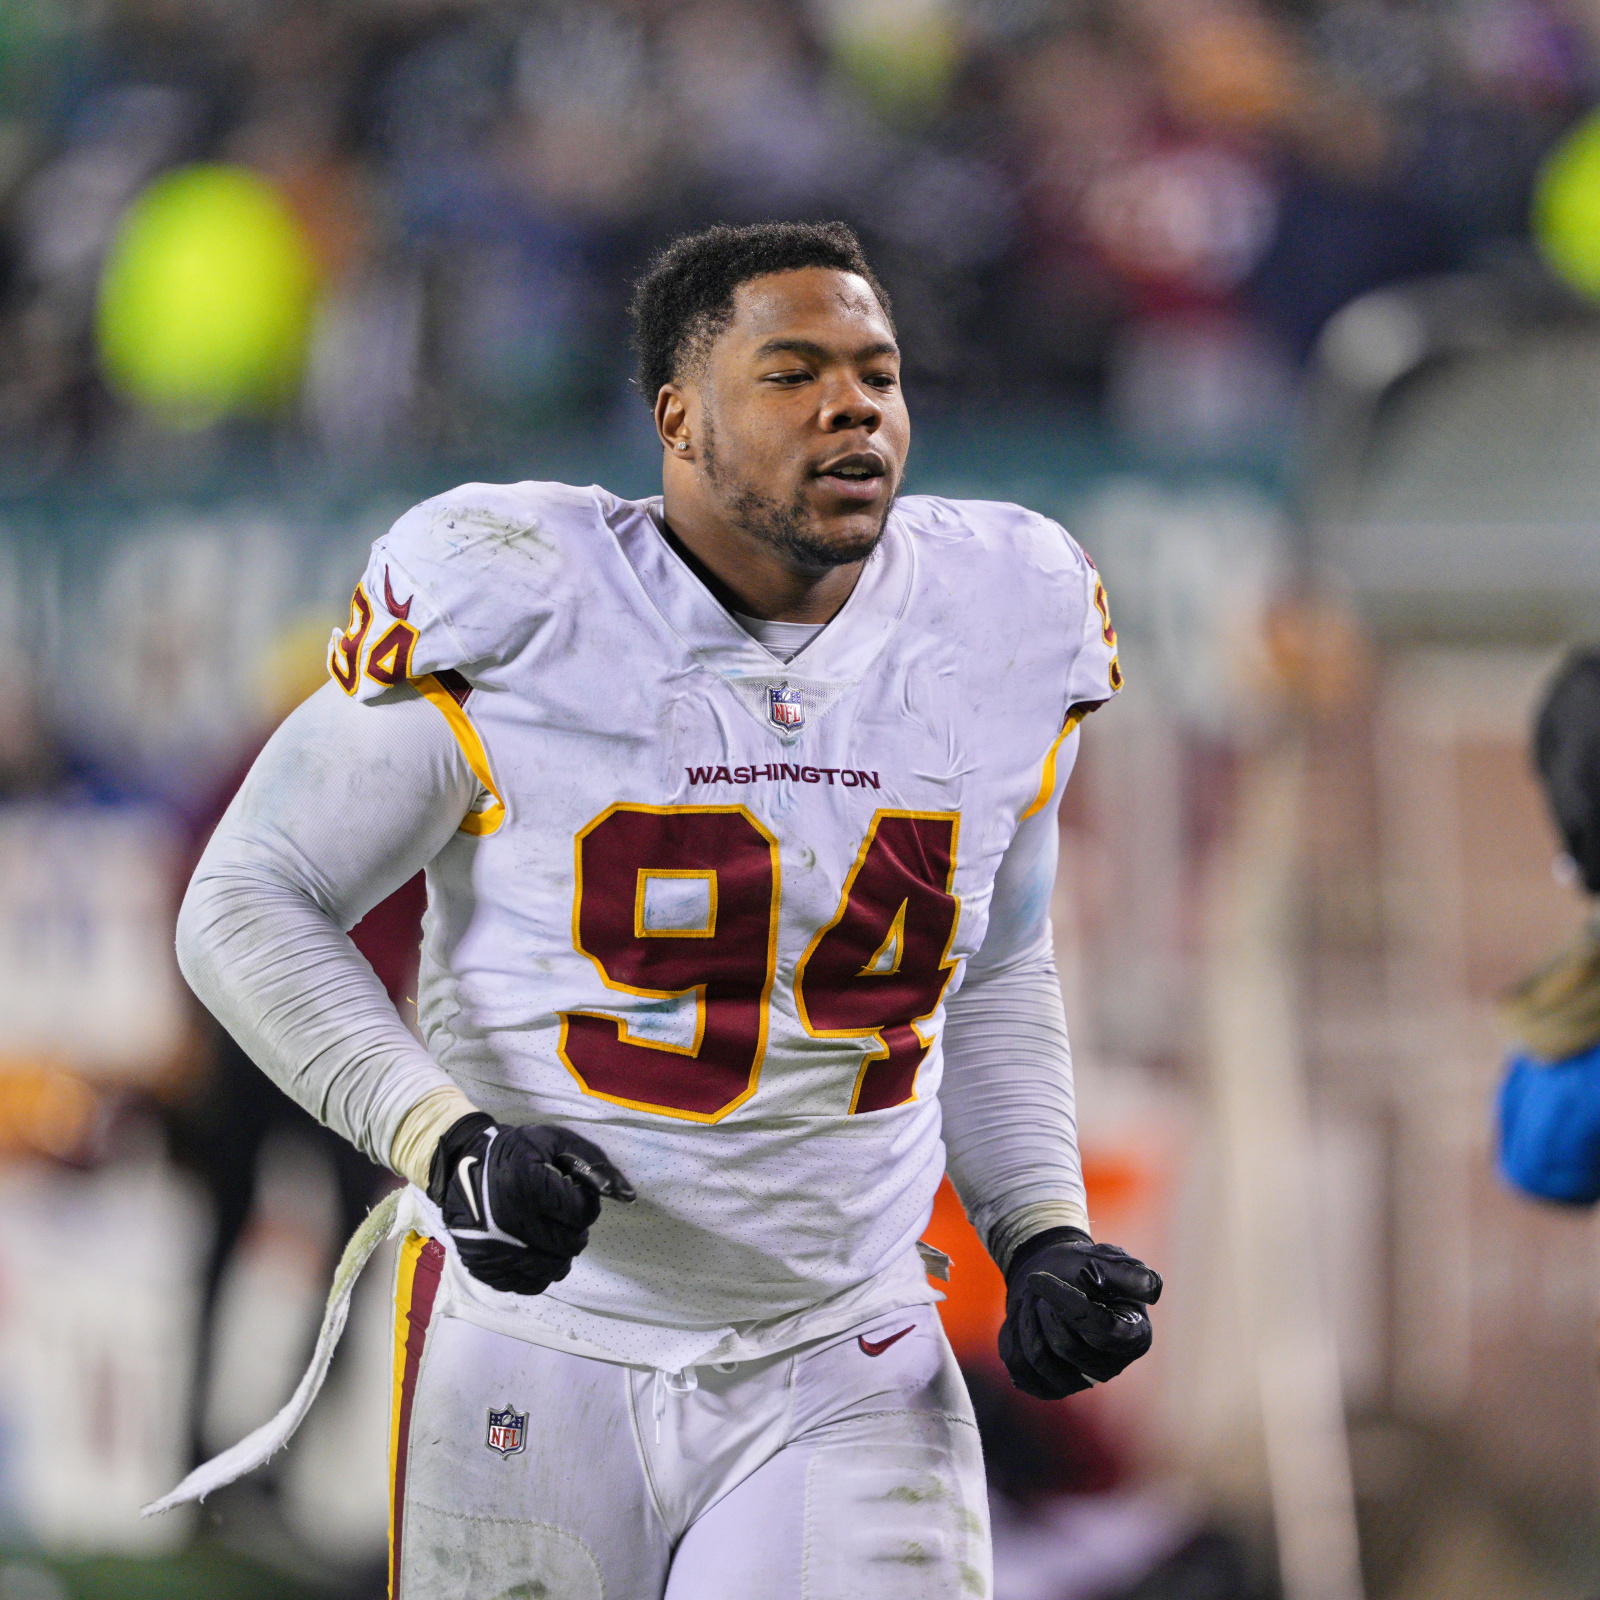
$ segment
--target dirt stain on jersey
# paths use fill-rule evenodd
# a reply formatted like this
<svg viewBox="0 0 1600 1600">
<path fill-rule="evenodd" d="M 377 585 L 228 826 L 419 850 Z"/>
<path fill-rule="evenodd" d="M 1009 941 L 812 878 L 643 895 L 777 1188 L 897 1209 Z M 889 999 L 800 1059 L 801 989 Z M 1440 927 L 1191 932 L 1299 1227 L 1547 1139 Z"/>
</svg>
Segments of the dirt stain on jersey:
<svg viewBox="0 0 1600 1600">
<path fill-rule="evenodd" d="M 916 1505 L 944 1499 L 949 1494 L 946 1486 L 937 1479 L 924 1484 L 904 1485 L 888 1491 L 884 1498 L 891 1501 Z"/>
<path fill-rule="evenodd" d="M 490 508 L 452 503 L 442 514 L 443 527 L 456 537 L 449 541 L 453 554 L 463 554 L 477 544 L 485 542 L 500 546 L 543 569 L 560 560 L 560 545 L 538 523 L 513 520 Z"/>
</svg>

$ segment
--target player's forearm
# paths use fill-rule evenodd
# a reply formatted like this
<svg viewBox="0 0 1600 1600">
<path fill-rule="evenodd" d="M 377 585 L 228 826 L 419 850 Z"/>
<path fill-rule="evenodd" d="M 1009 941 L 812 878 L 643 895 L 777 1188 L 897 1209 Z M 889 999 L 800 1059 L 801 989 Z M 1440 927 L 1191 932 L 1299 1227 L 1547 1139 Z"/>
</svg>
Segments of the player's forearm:
<svg viewBox="0 0 1600 1600">
<path fill-rule="evenodd" d="M 411 1176 L 426 1171 L 430 1125 L 452 1105 L 450 1080 L 403 1024 L 380 983 L 344 931 L 439 852 L 477 796 L 476 782 L 439 712 L 415 696 L 397 696 L 394 703 L 359 708 L 334 689 L 312 697 L 275 733 L 210 841 L 184 902 L 178 925 L 178 961 L 195 992 L 257 1064 L 308 1111 L 377 1160 Z"/>
<path fill-rule="evenodd" d="M 1059 748 L 1053 793 L 1020 824 L 996 874 L 983 947 L 969 962 L 962 986 L 947 1002 L 942 1102 L 949 1174 L 972 1222 L 1003 1271 L 1019 1243 L 1046 1229 L 1063 1226 L 1089 1228 L 1079 1157 L 1070 1048 L 1055 965 L 1049 911 L 1059 857 L 1058 806 L 1076 759 L 1080 736 L 1073 731 Z"/>
<path fill-rule="evenodd" d="M 388 1165 L 395 1135 L 408 1111 L 429 1092 L 451 1086 L 447 1077 L 402 1023 L 382 985 L 345 933 L 298 891 L 263 881 L 258 871 L 243 877 L 214 862 L 211 871 L 195 878 L 180 914 L 177 946 L 180 965 L 194 992 L 258 1066 L 313 1116 L 348 1139 L 375 1161 Z"/>
<path fill-rule="evenodd" d="M 1089 1227 L 1077 1142 L 1076 1111 L 1069 1044 L 1053 957 L 1046 938 L 1031 956 L 996 972 L 971 978 L 950 1001 L 944 1035 L 945 1068 L 941 1094 L 949 1174 L 971 1220 L 1002 1271 L 1019 1243 L 1048 1227 Z"/>
</svg>

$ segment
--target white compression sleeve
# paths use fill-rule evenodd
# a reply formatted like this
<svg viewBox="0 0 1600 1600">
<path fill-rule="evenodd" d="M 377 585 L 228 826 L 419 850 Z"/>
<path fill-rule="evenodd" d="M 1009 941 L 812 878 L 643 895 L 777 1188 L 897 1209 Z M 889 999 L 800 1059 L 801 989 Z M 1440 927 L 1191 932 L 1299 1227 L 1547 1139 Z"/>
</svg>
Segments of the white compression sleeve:
<svg viewBox="0 0 1600 1600">
<path fill-rule="evenodd" d="M 190 884 L 177 923 L 179 965 L 192 988 L 252 1059 L 301 1105 L 380 1164 L 389 1165 L 396 1131 L 417 1102 L 452 1083 L 401 1021 L 383 987 L 345 932 L 369 910 L 425 866 L 452 837 L 481 788 L 443 716 L 418 695 L 403 689 L 378 702 L 357 705 L 330 682 L 291 714 L 268 743 L 215 831 Z"/>
<path fill-rule="evenodd" d="M 1020 825 L 997 874 L 984 946 L 970 960 L 963 984 L 948 1003 L 944 1037 L 944 1077 L 940 1093 L 949 1174 L 970 1220 L 1003 1271 L 1017 1245 L 1044 1228 L 1069 1225 L 1089 1229 L 1079 1154 L 1071 1055 L 1054 958 L 1049 912 L 1059 850 L 1057 809 L 1076 755 L 1078 736 L 1074 731 L 1060 751 L 1056 792 L 1040 811 Z"/>
</svg>

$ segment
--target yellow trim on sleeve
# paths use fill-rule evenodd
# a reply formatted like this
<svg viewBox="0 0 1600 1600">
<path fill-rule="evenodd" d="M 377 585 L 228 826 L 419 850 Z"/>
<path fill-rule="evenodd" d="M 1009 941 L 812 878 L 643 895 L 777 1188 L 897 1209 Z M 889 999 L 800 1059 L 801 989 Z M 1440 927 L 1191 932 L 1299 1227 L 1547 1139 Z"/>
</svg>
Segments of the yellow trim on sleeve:
<svg viewBox="0 0 1600 1600">
<path fill-rule="evenodd" d="M 1044 763 L 1039 791 L 1036 797 L 1019 818 L 1019 822 L 1036 814 L 1047 804 L 1055 788 L 1057 759 L 1060 747 L 1071 732 L 1080 724 L 1089 707 L 1081 705 L 1074 708 L 1067 714 L 1061 731 L 1047 753 Z"/>
<path fill-rule="evenodd" d="M 469 812 L 460 823 L 459 830 L 470 835 L 485 836 L 495 832 L 505 819 L 505 805 L 492 776 L 486 751 L 478 732 L 462 707 L 435 675 L 431 673 L 411 680 L 417 691 L 443 714 L 475 775 L 494 798 L 494 803 L 481 812 Z"/>
</svg>

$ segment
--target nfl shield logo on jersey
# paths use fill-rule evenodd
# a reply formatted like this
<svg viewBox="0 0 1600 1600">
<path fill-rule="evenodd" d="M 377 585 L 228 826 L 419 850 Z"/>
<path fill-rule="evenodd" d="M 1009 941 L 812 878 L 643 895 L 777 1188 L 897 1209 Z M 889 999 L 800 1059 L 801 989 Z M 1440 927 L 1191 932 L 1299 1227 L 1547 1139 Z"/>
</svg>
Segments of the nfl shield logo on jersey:
<svg viewBox="0 0 1600 1600">
<path fill-rule="evenodd" d="M 775 726 L 787 733 L 795 732 L 804 725 L 805 715 L 800 692 L 791 688 L 787 682 L 768 687 L 768 715 Z"/>
<path fill-rule="evenodd" d="M 488 1414 L 487 1446 L 505 1457 L 523 1451 L 525 1444 L 527 1415 L 518 1412 L 508 1404 L 504 1410 L 489 1409 Z"/>
</svg>

